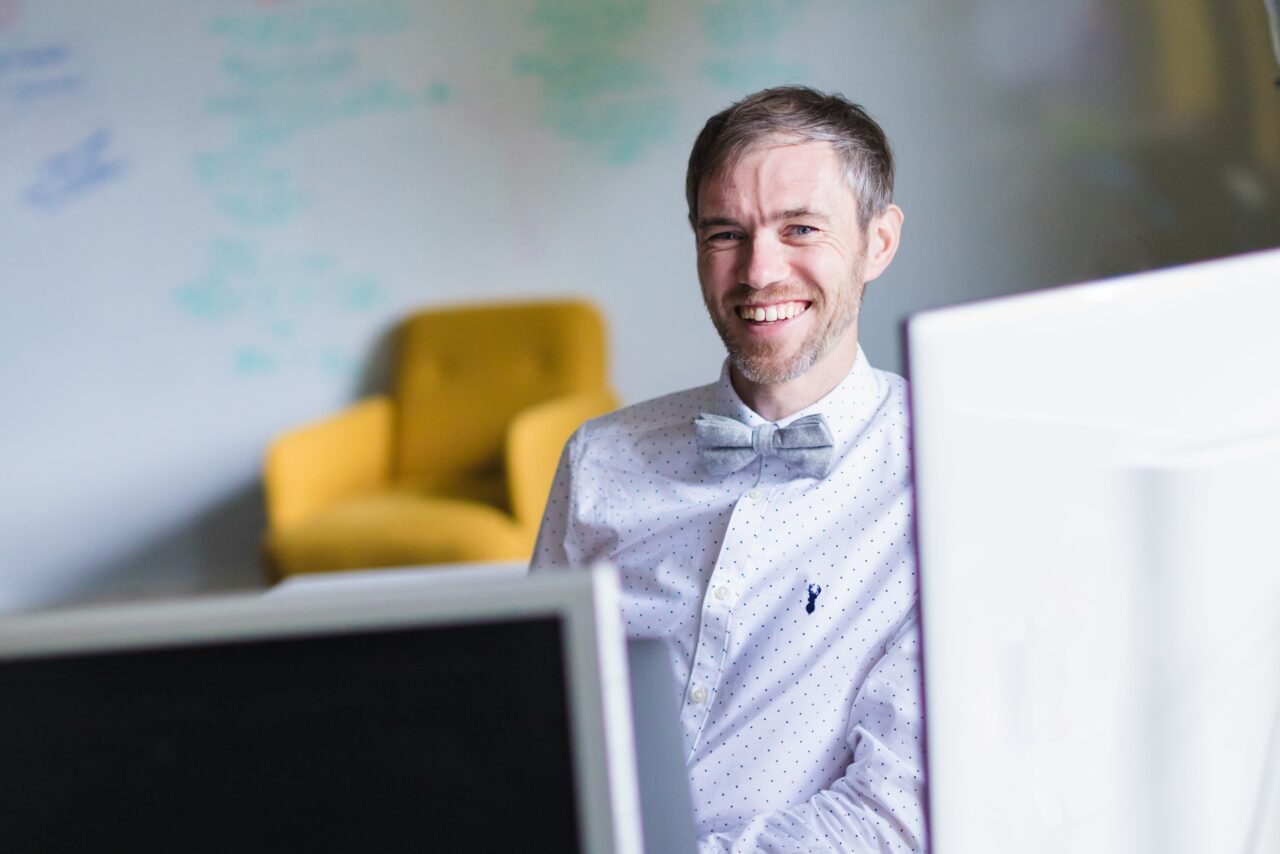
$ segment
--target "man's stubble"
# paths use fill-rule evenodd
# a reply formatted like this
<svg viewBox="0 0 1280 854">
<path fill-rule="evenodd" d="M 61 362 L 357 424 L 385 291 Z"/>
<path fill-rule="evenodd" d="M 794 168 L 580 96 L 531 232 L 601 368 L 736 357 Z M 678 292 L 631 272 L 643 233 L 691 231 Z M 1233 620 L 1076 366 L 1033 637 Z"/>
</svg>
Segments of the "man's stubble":
<svg viewBox="0 0 1280 854">
<path fill-rule="evenodd" d="M 738 340 L 728 322 L 710 301 L 704 289 L 704 304 L 734 366 L 746 380 L 763 386 L 789 382 L 805 374 L 843 338 L 857 323 L 864 286 L 861 273 L 866 256 L 866 241 L 855 262 L 853 276 L 847 285 L 839 291 L 838 301 L 825 324 L 806 340 L 789 360 L 779 363 L 783 356 L 781 342 L 769 341 L 746 343 Z M 746 297 L 754 295 L 754 301 L 763 303 L 796 300 L 811 301 L 810 311 L 815 310 L 822 295 L 782 286 L 775 289 L 756 290 L 743 286 L 726 296 L 723 302 L 726 307 L 748 301 Z"/>
</svg>

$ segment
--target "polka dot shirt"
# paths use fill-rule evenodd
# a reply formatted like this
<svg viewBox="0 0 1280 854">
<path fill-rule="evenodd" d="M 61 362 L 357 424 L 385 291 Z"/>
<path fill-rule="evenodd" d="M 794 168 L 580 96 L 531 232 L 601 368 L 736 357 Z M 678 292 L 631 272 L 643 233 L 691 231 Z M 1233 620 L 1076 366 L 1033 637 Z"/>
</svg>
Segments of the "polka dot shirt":
<svg viewBox="0 0 1280 854">
<path fill-rule="evenodd" d="M 735 417 L 752 427 L 765 422 L 734 393 L 725 368 L 719 382 L 631 406 L 584 424 L 565 447 L 532 560 L 534 571 L 607 560 L 620 570 L 628 636 L 667 639 L 682 695 L 678 698 L 702 851 L 923 851 L 923 767 L 915 570 L 911 538 L 911 501 L 905 381 L 871 367 L 860 350 L 851 373 L 824 399 L 778 423 L 782 426 L 811 413 L 824 414 L 835 440 L 835 463 L 824 480 L 794 474 L 777 456 L 760 457 L 738 472 L 716 478 L 706 471 L 696 451 L 693 422 L 702 411 Z"/>
</svg>

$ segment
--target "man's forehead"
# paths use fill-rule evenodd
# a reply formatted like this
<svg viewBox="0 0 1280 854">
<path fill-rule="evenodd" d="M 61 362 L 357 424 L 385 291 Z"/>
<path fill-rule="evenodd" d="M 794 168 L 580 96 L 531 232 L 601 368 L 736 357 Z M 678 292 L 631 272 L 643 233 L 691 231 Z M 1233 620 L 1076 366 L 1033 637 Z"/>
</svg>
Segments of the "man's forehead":
<svg viewBox="0 0 1280 854">
<path fill-rule="evenodd" d="M 843 178 L 843 166 L 833 146 L 825 141 L 784 139 L 757 145 L 724 164 L 703 181 L 699 189 L 699 214 L 711 217 L 721 217 L 727 212 L 712 209 L 729 206 L 746 196 L 768 208 L 770 214 L 779 215 L 805 210 L 815 212 L 856 203 L 852 190 Z"/>
<path fill-rule="evenodd" d="M 832 143 L 824 140 L 811 140 L 789 135 L 775 135 L 754 142 L 730 154 L 702 183 L 703 189 L 713 183 L 721 183 L 743 173 L 759 169 L 764 165 L 777 165 L 806 166 L 808 171 L 819 171 L 831 166 L 840 167 L 839 157 Z"/>
</svg>

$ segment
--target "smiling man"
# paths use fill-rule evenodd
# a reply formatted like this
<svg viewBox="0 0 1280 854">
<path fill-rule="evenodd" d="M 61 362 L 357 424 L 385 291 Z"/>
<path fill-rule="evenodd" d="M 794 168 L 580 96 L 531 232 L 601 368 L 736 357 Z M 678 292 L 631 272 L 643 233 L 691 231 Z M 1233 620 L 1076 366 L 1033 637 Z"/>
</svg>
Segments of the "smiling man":
<svg viewBox="0 0 1280 854">
<path fill-rule="evenodd" d="M 729 355 L 718 382 L 626 408 L 583 425 L 562 455 L 535 552 L 533 570 L 608 560 L 622 573 L 624 617 L 630 636 L 667 638 L 682 694 L 678 701 L 703 851 L 923 851 L 923 778 L 906 392 L 901 378 L 871 368 L 857 343 L 857 323 L 864 286 L 886 270 L 897 250 L 903 215 L 892 202 L 893 162 L 884 132 L 863 110 L 843 99 L 803 87 L 783 87 L 758 92 L 711 118 L 694 143 L 685 184 L 704 302 Z"/>
</svg>

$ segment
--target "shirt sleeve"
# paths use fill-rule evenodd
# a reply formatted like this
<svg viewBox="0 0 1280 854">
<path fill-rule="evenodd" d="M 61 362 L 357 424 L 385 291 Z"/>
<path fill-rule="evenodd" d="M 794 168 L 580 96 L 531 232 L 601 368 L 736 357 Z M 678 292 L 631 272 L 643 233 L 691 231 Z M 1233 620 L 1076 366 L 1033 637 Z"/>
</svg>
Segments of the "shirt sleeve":
<svg viewBox="0 0 1280 854">
<path fill-rule="evenodd" d="M 571 566 L 568 540 L 571 533 L 574 479 L 572 469 L 582 437 L 580 428 L 566 444 L 560 457 L 536 541 L 529 569 L 530 573 Z"/>
<path fill-rule="evenodd" d="M 924 852 L 924 783 L 918 627 L 913 613 L 898 630 L 854 698 L 846 736 L 854 757 L 842 777 L 801 804 L 757 816 L 734 830 L 710 834 L 699 841 L 699 854 L 718 852 Z"/>
</svg>

